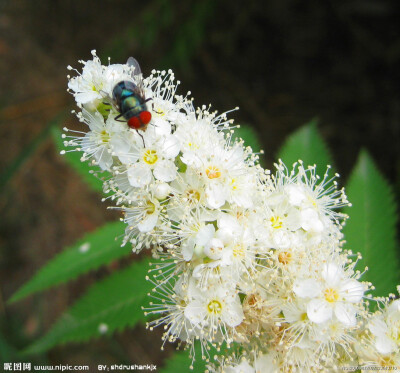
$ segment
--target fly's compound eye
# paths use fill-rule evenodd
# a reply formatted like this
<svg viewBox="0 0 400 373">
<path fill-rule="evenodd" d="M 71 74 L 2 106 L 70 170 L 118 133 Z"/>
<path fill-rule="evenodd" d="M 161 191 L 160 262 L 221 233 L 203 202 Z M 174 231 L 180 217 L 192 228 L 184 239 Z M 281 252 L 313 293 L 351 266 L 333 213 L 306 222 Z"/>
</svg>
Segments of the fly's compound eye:
<svg viewBox="0 0 400 373">
<path fill-rule="evenodd" d="M 147 125 L 151 120 L 151 113 L 148 111 L 142 111 L 139 115 L 141 123 L 144 125 Z"/>
<path fill-rule="evenodd" d="M 128 121 L 128 126 L 133 129 L 140 129 L 142 126 L 141 122 L 137 116 L 133 116 L 135 117 L 131 117 Z"/>
</svg>

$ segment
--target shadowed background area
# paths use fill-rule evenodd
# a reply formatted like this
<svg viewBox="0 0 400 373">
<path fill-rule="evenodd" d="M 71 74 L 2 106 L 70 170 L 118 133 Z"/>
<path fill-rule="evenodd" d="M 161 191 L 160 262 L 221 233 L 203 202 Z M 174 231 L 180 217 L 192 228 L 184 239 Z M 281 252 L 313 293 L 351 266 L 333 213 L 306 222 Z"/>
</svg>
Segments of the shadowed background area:
<svg viewBox="0 0 400 373">
<path fill-rule="evenodd" d="M 7 299 L 46 262 L 64 247 L 105 222 L 115 220 L 120 215 L 107 209 L 100 200 L 62 160 L 45 130 L 50 120 L 62 110 L 73 107 L 75 101 L 67 92 L 67 64 L 81 69 L 77 61 L 91 59 L 90 50 L 96 49 L 103 62 L 123 63 L 131 54 L 139 61 L 145 76 L 154 68 L 172 68 L 181 83 L 179 94 L 191 91 L 197 106 L 212 103 L 213 108 L 221 112 L 240 106 L 240 111 L 230 114 L 237 122 L 254 126 L 265 151 L 265 166 L 272 167 L 275 155 L 286 136 L 314 117 L 319 119 L 318 129 L 330 147 L 338 170 L 346 180 L 361 148 L 365 147 L 372 154 L 384 176 L 399 190 L 400 155 L 399 151 L 400 123 L 400 59 L 399 6 L 396 0 L 303 1 L 285 0 L 233 2 L 208 0 L 179 2 L 170 0 L 118 1 L 0 0 L 0 166 L 1 170 L 0 283 L 0 343 L 12 354 L 45 333 L 65 309 L 92 283 L 126 264 L 120 261 L 70 283 L 11 305 L 6 305 Z M 30 359 L 51 364 L 70 364 L 151 363 L 161 365 L 164 358 L 171 353 L 173 345 L 160 352 L 161 331 L 149 332 L 141 326 L 89 344 L 58 347 L 43 355 Z M 78 128 L 71 113 L 62 125 Z"/>
</svg>

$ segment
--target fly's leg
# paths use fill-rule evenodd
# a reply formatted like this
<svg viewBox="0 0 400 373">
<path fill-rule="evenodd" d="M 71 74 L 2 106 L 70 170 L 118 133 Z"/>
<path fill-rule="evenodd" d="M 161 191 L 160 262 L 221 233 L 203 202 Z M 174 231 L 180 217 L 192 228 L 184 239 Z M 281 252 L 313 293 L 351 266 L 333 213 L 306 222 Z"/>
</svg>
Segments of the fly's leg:
<svg viewBox="0 0 400 373">
<path fill-rule="evenodd" d="M 146 147 L 145 144 L 144 138 L 143 137 L 141 133 L 137 130 L 137 132 L 142 139 L 144 148 Z"/>
</svg>

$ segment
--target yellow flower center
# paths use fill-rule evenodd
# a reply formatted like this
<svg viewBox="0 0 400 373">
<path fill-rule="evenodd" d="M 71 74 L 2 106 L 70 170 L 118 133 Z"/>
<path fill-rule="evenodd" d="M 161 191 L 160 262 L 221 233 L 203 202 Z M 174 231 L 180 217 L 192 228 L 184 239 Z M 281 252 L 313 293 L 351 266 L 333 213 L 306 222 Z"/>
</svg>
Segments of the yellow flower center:
<svg viewBox="0 0 400 373">
<path fill-rule="evenodd" d="M 258 301 L 257 296 L 254 294 L 250 294 L 246 299 L 247 304 L 251 307 L 257 306 L 256 305 Z"/>
<path fill-rule="evenodd" d="M 236 245 L 233 250 L 233 256 L 236 258 L 244 258 L 245 256 L 245 250 L 243 246 L 244 245 Z"/>
<path fill-rule="evenodd" d="M 152 165 L 156 163 L 158 159 L 157 153 L 156 150 L 153 150 L 147 149 L 143 156 L 143 159 L 147 164 Z"/>
<path fill-rule="evenodd" d="M 215 315 L 216 314 L 220 314 L 222 311 L 222 304 L 217 300 L 213 300 L 209 302 L 207 306 L 208 312 Z"/>
<path fill-rule="evenodd" d="M 312 206 L 316 208 L 317 207 L 317 203 L 316 203 L 315 199 L 310 196 L 307 196 L 308 201 L 310 202 Z"/>
<path fill-rule="evenodd" d="M 102 90 L 104 85 L 103 82 L 98 83 L 100 84 L 94 85 L 93 83 L 92 87 L 92 91 L 99 92 Z"/>
<path fill-rule="evenodd" d="M 390 329 L 390 337 L 396 342 L 400 345 L 400 320 L 394 323 L 393 323 Z"/>
<path fill-rule="evenodd" d="M 272 216 L 270 219 L 272 227 L 275 229 L 278 229 L 282 228 L 283 223 L 282 222 L 281 218 L 278 216 Z"/>
<path fill-rule="evenodd" d="M 199 145 L 191 141 L 190 140 L 187 144 L 188 147 L 192 150 L 199 149 Z"/>
<path fill-rule="evenodd" d="M 281 252 L 280 254 L 279 252 L 278 258 L 279 262 L 285 265 L 286 265 L 290 263 L 292 259 L 292 254 L 289 252 Z"/>
<path fill-rule="evenodd" d="M 194 203 L 199 201 L 200 199 L 200 194 L 197 190 L 191 189 L 186 192 L 187 198 L 190 203 Z"/>
<path fill-rule="evenodd" d="M 380 357 L 379 365 L 382 367 L 395 367 L 396 365 L 396 363 L 392 356 L 383 356 L 385 357 Z"/>
<path fill-rule="evenodd" d="M 324 296 L 326 300 L 326 301 L 331 303 L 335 302 L 339 299 L 339 295 L 336 289 L 330 288 L 326 288 L 324 292 Z"/>
<path fill-rule="evenodd" d="M 110 136 L 104 129 L 100 134 L 101 141 L 104 143 L 108 143 L 110 139 Z"/>
<path fill-rule="evenodd" d="M 147 201 L 146 210 L 146 214 L 150 215 L 154 213 L 156 209 L 156 208 L 155 204 L 150 201 Z"/>
<path fill-rule="evenodd" d="M 305 321 L 308 320 L 308 316 L 306 312 L 305 312 L 301 314 L 300 319 L 301 321 Z"/>
<path fill-rule="evenodd" d="M 165 116 L 165 112 L 160 108 L 153 108 L 153 110 L 157 115 L 158 116 L 160 117 Z"/>
<path fill-rule="evenodd" d="M 221 172 L 218 167 L 214 166 L 209 166 L 206 170 L 207 177 L 210 179 L 218 178 L 221 177 Z"/>
<path fill-rule="evenodd" d="M 232 178 L 230 183 L 232 190 L 236 190 L 237 189 L 236 180 L 237 179 Z"/>
</svg>

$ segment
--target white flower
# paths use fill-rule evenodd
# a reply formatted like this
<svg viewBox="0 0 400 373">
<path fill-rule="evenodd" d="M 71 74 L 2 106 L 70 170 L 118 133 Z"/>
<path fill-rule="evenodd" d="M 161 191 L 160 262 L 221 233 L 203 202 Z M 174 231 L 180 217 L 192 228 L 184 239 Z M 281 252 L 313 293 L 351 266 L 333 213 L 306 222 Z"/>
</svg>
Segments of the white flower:
<svg viewBox="0 0 400 373">
<path fill-rule="evenodd" d="M 187 305 L 187 287 L 183 286 L 183 282 L 181 277 L 174 285 L 168 282 L 161 283 L 154 291 L 158 299 L 163 299 L 162 304 L 154 304 L 153 301 L 147 309 L 146 307 L 146 315 L 150 314 L 157 315 L 161 313 L 166 316 L 152 321 L 147 324 L 147 327 L 151 330 L 155 327 L 163 324 L 167 325 L 166 330 L 162 338 L 164 342 L 168 341 L 171 342 L 178 339 L 192 343 L 199 331 L 199 329 L 191 323 L 189 319 L 185 315 L 185 309 Z"/>
<path fill-rule="evenodd" d="M 301 227 L 306 231 L 310 231 L 319 233 L 323 231 L 324 227 L 324 226 L 319 217 L 317 212 L 313 209 L 311 208 L 307 208 L 300 211 L 300 215 Z"/>
<path fill-rule="evenodd" d="M 276 352 L 271 352 L 267 354 L 261 354 L 255 358 L 254 364 L 255 370 L 256 373 L 276 373 L 280 371 L 279 365 L 277 360 L 279 360 L 277 356 Z"/>
<path fill-rule="evenodd" d="M 223 360 L 222 365 L 218 371 L 222 373 L 276 373 L 280 372 L 280 368 L 278 363 L 279 357 L 276 352 L 271 352 L 267 354 L 259 354 L 258 356 L 254 356 L 256 352 L 252 352 L 251 355 L 253 355 L 252 361 L 250 361 L 249 357 L 245 355 L 239 358 L 234 359 L 234 356 L 231 356 Z"/>
<path fill-rule="evenodd" d="M 289 203 L 300 210 L 313 209 L 319 215 L 319 219 L 323 224 L 324 220 L 323 217 L 326 216 L 336 222 L 347 217 L 346 215 L 335 211 L 335 209 L 350 205 L 344 192 L 345 189 L 337 190 L 337 183 L 334 179 L 340 175 L 336 174 L 332 177 L 329 176 L 330 165 L 329 165 L 322 179 L 316 174 L 316 166 L 309 166 L 306 170 L 301 162 L 293 164 L 293 170 L 289 173 L 284 164 L 281 161 L 277 166 L 277 172 L 274 183 L 277 190 L 284 192 L 288 197 Z M 317 231 L 321 229 L 321 223 L 317 222 L 317 218 L 314 214 L 312 224 L 307 226 L 307 230 L 314 227 Z"/>
<path fill-rule="evenodd" d="M 242 307 L 238 295 L 234 292 L 222 286 L 209 287 L 206 291 L 202 291 L 192 284 L 190 285 L 189 294 L 190 300 L 185 310 L 185 315 L 193 324 L 208 328 L 213 331 L 216 331 L 220 328 L 234 327 L 240 324 L 244 318 Z"/>
<path fill-rule="evenodd" d="M 101 104 L 105 97 L 112 97 L 112 91 L 114 87 L 119 81 L 126 80 L 132 80 L 131 72 L 128 66 L 119 64 L 115 65 L 102 66 L 100 60 L 97 56 L 95 50 L 92 51 L 93 59 L 82 63 L 83 65 L 82 73 L 76 77 L 70 78 L 68 85 L 69 89 L 72 90 L 77 103 L 86 105 L 95 104 L 95 107 Z M 70 66 L 69 70 L 73 70 Z"/>
<path fill-rule="evenodd" d="M 181 236 L 181 242 L 180 249 L 184 260 L 190 261 L 194 255 L 198 258 L 202 258 L 205 256 L 204 251 L 204 247 L 209 244 L 215 233 L 215 227 L 211 224 L 206 224 L 206 222 L 199 217 L 197 218 L 192 216 L 187 219 L 181 223 L 181 228 L 178 234 Z"/>
<path fill-rule="evenodd" d="M 91 114 L 85 108 L 79 118 L 89 126 L 90 130 L 84 137 L 75 138 L 75 142 L 79 143 L 84 153 L 84 158 L 89 158 L 93 157 L 98 165 L 104 170 L 110 170 L 113 163 L 113 156 L 118 156 L 121 162 L 132 162 L 136 161 L 136 157 L 131 153 L 132 145 L 132 139 L 128 130 L 124 123 L 117 122 L 110 116 L 105 123 L 102 115 L 97 112 Z"/>
<path fill-rule="evenodd" d="M 128 178 L 132 186 L 137 187 L 142 187 L 148 185 L 153 181 L 153 177 L 158 180 L 164 182 L 169 182 L 174 180 L 177 175 L 177 168 L 173 160 L 179 152 L 180 145 L 175 135 L 169 134 L 169 128 L 151 126 L 143 135 L 143 142 L 136 143 L 136 147 L 132 154 L 139 161 L 128 166 Z M 164 135 L 161 134 L 165 131 Z"/>
<path fill-rule="evenodd" d="M 242 207 L 248 208 L 252 206 L 252 191 L 254 191 L 255 179 L 251 174 L 251 169 L 244 164 L 243 150 L 239 145 L 231 149 L 218 147 L 209 150 L 201 156 L 202 161 L 200 166 L 196 167 L 197 171 L 202 177 L 206 185 L 206 193 L 207 203 L 210 208 L 215 209 L 220 208 L 227 201 Z"/>
<path fill-rule="evenodd" d="M 324 265 L 320 278 L 313 278 L 297 281 L 294 285 L 293 289 L 296 295 L 302 298 L 309 298 L 307 305 L 307 314 L 310 320 L 316 323 L 323 323 L 331 319 L 335 315 L 338 320 L 345 325 L 353 327 L 356 323 L 356 318 L 357 310 L 353 305 L 361 301 L 364 293 L 364 286 L 356 280 L 348 277 L 341 267 L 331 262 Z"/>
<path fill-rule="evenodd" d="M 200 167 L 203 162 L 202 158 L 203 154 L 216 147 L 220 147 L 224 145 L 223 137 L 217 130 L 210 126 L 210 124 L 205 120 L 197 120 L 195 116 L 193 115 L 186 118 L 177 128 L 175 134 L 178 138 L 180 142 L 182 155 L 181 160 L 189 166 Z"/>
<path fill-rule="evenodd" d="M 145 90 L 145 97 L 151 99 L 147 107 L 151 110 L 152 116 L 152 122 L 156 127 L 171 123 L 175 123 L 185 116 L 180 112 L 180 108 L 176 101 L 176 96 L 175 96 L 178 83 L 175 84 L 173 71 L 169 70 L 167 75 L 165 72 L 152 73 L 152 75 L 144 80 Z"/>
<path fill-rule="evenodd" d="M 100 92 L 103 87 L 104 83 L 104 78 L 103 76 L 104 68 L 101 64 L 100 59 L 96 55 L 95 51 L 92 51 L 93 56 L 93 60 L 84 62 L 84 66 L 80 75 L 76 77 L 70 79 L 68 86 L 74 93 L 75 98 L 78 103 L 85 104 L 89 102 L 93 101 L 97 99 L 102 99 Z"/>
<path fill-rule="evenodd" d="M 171 182 L 171 193 L 173 194 L 168 205 L 168 214 L 171 220 L 178 221 L 182 220 L 183 217 L 192 210 L 201 210 L 206 213 L 205 206 L 206 204 L 205 187 L 204 183 L 200 176 L 191 169 L 189 168 L 183 173 L 178 173 L 177 178 Z M 215 216 L 211 216 L 209 220 L 215 220 Z"/>
<path fill-rule="evenodd" d="M 128 231 L 135 229 L 139 230 L 141 232 L 150 232 L 156 225 L 160 214 L 161 208 L 159 201 L 155 198 L 150 195 L 143 194 L 141 195 L 137 193 L 135 202 L 129 207 L 124 208 L 125 213 L 125 217 L 124 221 L 128 224 Z"/>
<path fill-rule="evenodd" d="M 395 300 L 385 309 L 383 314 L 372 319 L 368 327 L 371 332 L 375 337 L 375 346 L 378 352 L 382 354 L 389 354 L 400 350 L 400 300 Z"/>
</svg>

